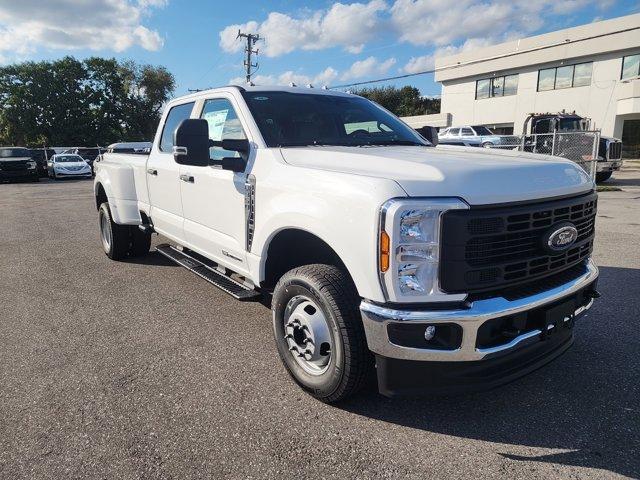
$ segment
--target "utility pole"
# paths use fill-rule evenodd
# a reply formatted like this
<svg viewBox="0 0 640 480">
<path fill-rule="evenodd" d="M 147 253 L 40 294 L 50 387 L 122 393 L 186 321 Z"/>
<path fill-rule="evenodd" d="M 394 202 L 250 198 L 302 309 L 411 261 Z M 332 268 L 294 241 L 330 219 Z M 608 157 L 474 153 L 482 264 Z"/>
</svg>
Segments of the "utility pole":
<svg viewBox="0 0 640 480">
<path fill-rule="evenodd" d="M 246 58 L 244 62 L 244 65 L 246 69 L 246 82 L 250 84 L 252 72 L 252 68 L 258 68 L 258 63 L 253 64 L 251 58 L 253 53 L 254 54 L 258 55 L 258 49 L 254 49 L 255 44 L 260 38 L 259 34 L 243 33 L 239 30 L 236 38 L 246 38 L 247 44 L 245 48 Z"/>
</svg>

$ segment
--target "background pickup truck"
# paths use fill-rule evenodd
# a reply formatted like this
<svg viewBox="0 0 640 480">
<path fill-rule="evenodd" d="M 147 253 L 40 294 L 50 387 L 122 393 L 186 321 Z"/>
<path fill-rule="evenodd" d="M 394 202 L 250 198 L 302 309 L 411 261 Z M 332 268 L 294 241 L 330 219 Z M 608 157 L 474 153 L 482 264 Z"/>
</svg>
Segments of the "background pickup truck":
<svg viewBox="0 0 640 480">
<path fill-rule="evenodd" d="M 490 388 L 524 375 L 560 354 L 572 344 L 574 320 L 593 304 L 598 270 L 591 261 L 597 200 L 593 182 L 583 170 L 568 160 L 525 153 L 472 148 L 438 150 L 389 112 L 362 97 L 336 92 L 301 88 L 227 87 L 186 96 L 168 103 L 149 154 L 106 153 L 96 165 L 95 195 L 104 252 L 115 261 L 148 253 L 153 231 L 168 239 L 156 250 L 240 300 L 260 299 L 271 303 L 275 345 L 288 372 L 303 389 L 324 402 L 336 402 L 355 394 L 376 371 L 379 391 L 386 396 Z"/>
</svg>

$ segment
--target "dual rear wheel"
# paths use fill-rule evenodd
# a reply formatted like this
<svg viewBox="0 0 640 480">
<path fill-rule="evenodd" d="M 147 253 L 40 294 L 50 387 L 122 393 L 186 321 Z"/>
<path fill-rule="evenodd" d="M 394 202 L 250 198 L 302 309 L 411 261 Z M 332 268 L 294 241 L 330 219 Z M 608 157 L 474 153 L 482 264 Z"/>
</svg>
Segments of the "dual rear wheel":
<svg viewBox="0 0 640 480">
<path fill-rule="evenodd" d="M 111 215 L 109 204 L 106 202 L 100 205 L 99 212 L 99 222 L 101 242 L 106 255 L 113 260 L 122 260 L 128 257 L 136 257 L 144 255 L 149 252 L 151 241 L 151 234 L 143 232 L 135 225 L 120 225 L 114 222 Z"/>
</svg>

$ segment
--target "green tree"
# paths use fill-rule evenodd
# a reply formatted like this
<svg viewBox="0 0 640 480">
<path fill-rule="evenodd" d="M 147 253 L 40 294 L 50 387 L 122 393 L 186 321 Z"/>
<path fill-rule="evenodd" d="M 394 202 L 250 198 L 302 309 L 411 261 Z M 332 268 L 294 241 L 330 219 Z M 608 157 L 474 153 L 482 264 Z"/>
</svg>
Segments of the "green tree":
<svg viewBox="0 0 640 480">
<path fill-rule="evenodd" d="M 354 92 L 355 94 L 360 95 L 374 101 L 395 114 L 399 116 L 409 116 L 436 113 L 440 113 L 440 99 L 424 97 L 420 95 L 420 91 L 416 88 L 411 86 L 405 86 L 401 88 L 390 86 L 381 87 L 364 88 Z"/>
<path fill-rule="evenodd" d="M 30 62 L 0 67 L 0 144 L 8 144 L 32 146 L 51 145 L 81 145 L 88 146 L 109 144 L 115 141 L 132 140 L 151 140 L 159 119 L 162 106 L 169 98 L 175 87 L 174 77 L 163 67 L 157 67 L 95 57 L 80 61 L 69 56 L 53 62 Z"/>
</svg>

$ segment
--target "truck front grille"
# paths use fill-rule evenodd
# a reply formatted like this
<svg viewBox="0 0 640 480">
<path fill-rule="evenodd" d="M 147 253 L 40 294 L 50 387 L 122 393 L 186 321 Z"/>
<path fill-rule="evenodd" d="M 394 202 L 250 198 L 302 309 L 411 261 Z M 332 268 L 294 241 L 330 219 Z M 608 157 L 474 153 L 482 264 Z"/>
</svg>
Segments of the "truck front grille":
<svg viewBox="0 0 640 480">
<path fill-rule="evenodd" d="M 0 170 L 8 172 L 23 171 L 27 170 L 27 161 L 22 160 L 18 160 L 12 161 L 6 160 L 0 162 Z"/>
<path fill-rule="evenodd" d="M 622 143 L 620 142 L 611 142 L 609 145 L 609 149 L 608 156 L 609 160 L 616 160 L 621 158 L 622 152 Z"/>
<path fill-rule="evenodd" d="M 473 293 L 500 290 L 556 274 L 585 261 L 592 252 L 597 199 L 595 192 L 587 195 L 565 199 L 508 206 L 475 208 L 447 212 L 443 217 L 440 274 L 441 289 L 450 293 Z M 545 248 L 543 237 L 557 226 L 566 222 L 573 224 L 579 233 L 576 241 L 564 252 L 551 252 Z"/>
</svg>

